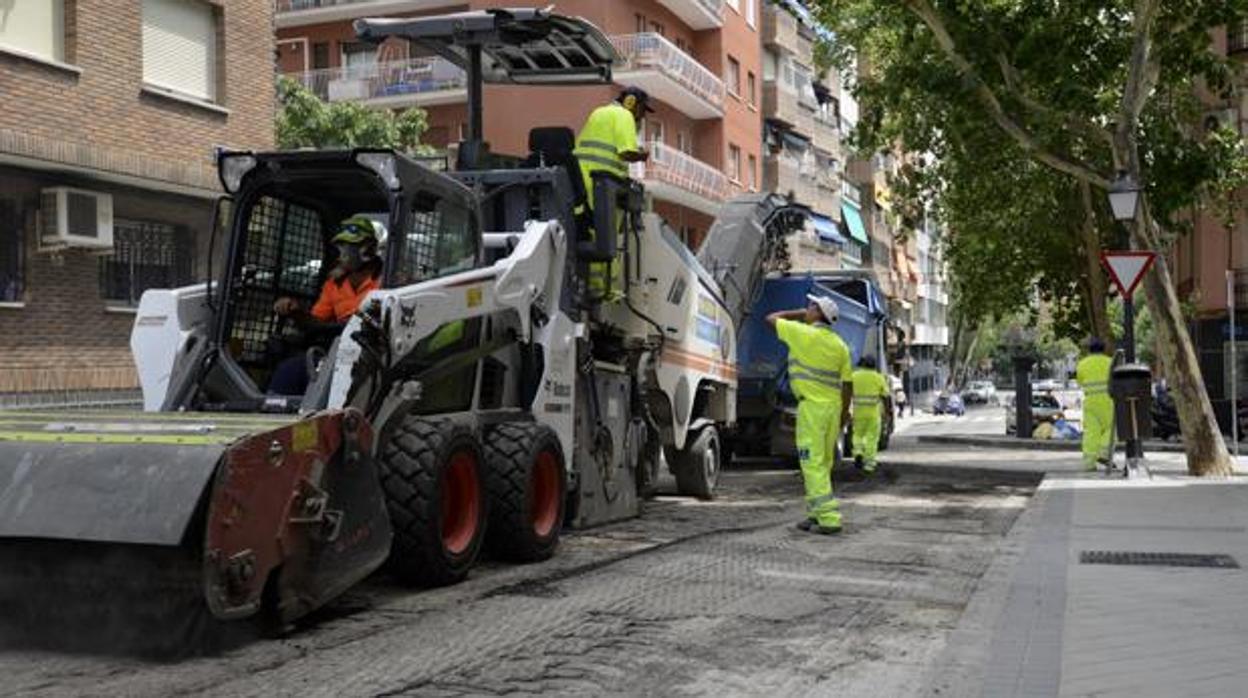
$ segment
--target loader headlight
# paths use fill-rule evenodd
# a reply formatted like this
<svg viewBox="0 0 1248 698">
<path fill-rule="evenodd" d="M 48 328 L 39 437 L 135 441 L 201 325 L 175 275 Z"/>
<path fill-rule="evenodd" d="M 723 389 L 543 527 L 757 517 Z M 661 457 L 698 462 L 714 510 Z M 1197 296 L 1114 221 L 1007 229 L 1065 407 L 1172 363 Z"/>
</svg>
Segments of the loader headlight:
<svg viewBox="0 0 1248 698">
<path fill-rule="evenodd" d="M 393 153 L 379 152 L 361 152 L 356 155 L 357 163 L 375 172 L 385 183 L 390 190 L 397 191 L 402 187 L 397 172 L 397 162 Z"/>
<path fill-rule="evenodd" d="M 223 153 L 219 159 L 219 176 L 225 190 L 230 194 L 236 194 L 245 175 L 257 166 L 258 162 L 254 155 L 243 153 Z"/>
</svg>

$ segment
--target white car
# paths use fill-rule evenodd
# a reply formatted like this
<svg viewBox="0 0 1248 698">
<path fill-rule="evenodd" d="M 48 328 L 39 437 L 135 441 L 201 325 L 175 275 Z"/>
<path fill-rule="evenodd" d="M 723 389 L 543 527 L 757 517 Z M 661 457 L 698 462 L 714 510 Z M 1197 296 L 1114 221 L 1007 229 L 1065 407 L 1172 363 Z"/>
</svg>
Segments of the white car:
<svg viewBox="0 0 1248 698">
<path fill-rule="evenodd" d="M 970 404 L 974 403 L 987 404 L 992 403 L 996 401 L 996 392 L 995 385 L 990 381 L 983 380 L 979 381 L 971 381 L 962 393 L 962 398 L 964 402 Z"/>
<path fill-rule="evenodd" d="M 1046 393 L 1039 393 L 1031 395 L 1032 419 L 1033 427 L 1045 421 L 1053 421 L 1064 418 L 1063 405 L 1054 395 Z M 1006 435 L 1013 435 L 1017 430 L 1016 398 L 1012 397 L 1006 403 Z"/>
</svg>

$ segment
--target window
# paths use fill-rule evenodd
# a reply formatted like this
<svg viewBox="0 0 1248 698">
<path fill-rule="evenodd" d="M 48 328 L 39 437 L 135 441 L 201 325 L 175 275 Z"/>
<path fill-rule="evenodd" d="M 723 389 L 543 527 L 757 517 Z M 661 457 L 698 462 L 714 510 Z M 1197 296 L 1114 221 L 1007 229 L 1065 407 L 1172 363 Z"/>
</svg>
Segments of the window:
<svg viewBox="0 0 1248 698">
<path fill-rule="evenodd" d="M 645 17 L 641 14 L 635 14 L 635 27 L 637 33 L 642 33 L 646 32 L 647 24 Z"/>
<path fill-rule="evenodd" d="M 328 69 L 330 66 L 329 54 L 329 42 L 317 42 L 312 45 L 312 69 L 317 70 Z"/>
<path fill-rule="evenodd" d="M 476 260 L 479 236 L 469 211 L 447 198 L 440 198 L 430 210 L 413 209 L 408 219 L 404 240 L 398 282 L 400 286 L 407 285 L 472 268 Z"/>
<path fill-rule="evenodd" d="M 1227 28 L 1227 49 L 1228 53 L 1239 53 L 1248 50 L 1248 20 L 1241 20 L 1229 24 Z"/>
<path fill-rule="evenodd" d="M 747 183 L 750 190 L 757 190 L 757 158 L 753 155 L 748 156 L 748 164 Z"/>
<path fill-rule="evenodd" d="M 661 23 L 655 22 L 651 22 L 651 28 L 652 32 L 657 34 L 661 36 L 665 36 L 665 27 Z"/>
<path fill-rule="evenodd" d="M 728 173 L 733 182 L 740 182 L 742 173 L 741 152 L 740 148 L 735 145 L 729 145 Z"/>
<path fill-rule="evenodd" d="M 342 55 L 342 65 L 346 73 L 364 77 L 374 74 L 377 61 L 377 47 L 371 44 L 359 42 L 345 42 L 341 45 Z"/>
<path fill-rule="evenodd" d="M 12 50 L 48 60 L 65 61 L 64 0 L 41 0 L 34 2 L 29 1 L 0 3 L 0 48 Z"/>
<path fill-rule="evenodd" d="M 199 0 L 143 0 L 142 13 L 143 79 L 146 84 L 213 102 L 217 95 L 217 19 L 213 6 Z"/>
<path fill-rule="evenodd" d="M 682 131 L 677 133 L 676 138 L 676 146 L 679 151 L 690 155 L 692 151 L 692 143 L 691 138 L 687 132 Z"/>
<path fill-rule="evenodd" d="M 24 300 L 24 255 L 22 222 L 15 203 L 6 201 L 0 201 L 0 302 L 20 302 Z"/>
<path fill-rule="evenodd" d="M 654 142 L 661 143 L 665 142 L 665 135 L 664 124 L 660 121 L 647 119 L 647 128 L 648 132 L 647 137 L 648 142 Z"/>
<path fill-rule="evenodd" d="M 192 244 L 179 244 L 181 230 L 171 225 L 151 222 L 117 219 L 114 224 L 114 253 L 101 259 L 99 264 L 101 293 L 102 298 L 113 304 L 136 307 L 144 291 L 153 288 L 174 288 L 189 284 L 193 276 Z"/>
<path fill-rule="evenodd" d="M 747 23 L 751 28 L 755 28 L 757 25 L 756 13 L 757 15 L 756 0 L 746 0 L 746 19 Z"/>
<path fill-rule="evenodd" d="M 763 52 L 763 78 L 765 82 L 773 82 L 777 79 L 779 60 L 777 54 L 768 50 Z"/>
<path fill-rule="evenodd" d="M 740 63 L 734 58 L 729 56 L 727 60 L 727 74 L 726 78 L 728 91 L 732 94 L 736 95 L 740 95 L 740 89 L 741 85 L 740 76 Z"/>
<path fill-rule="evenodd" d="M 752 105 L 757 105 L 756 88 L 756 76 L 751 70 L 747 75 L 747 81 L 746 96 L 747 104 Z"/>
</svg>

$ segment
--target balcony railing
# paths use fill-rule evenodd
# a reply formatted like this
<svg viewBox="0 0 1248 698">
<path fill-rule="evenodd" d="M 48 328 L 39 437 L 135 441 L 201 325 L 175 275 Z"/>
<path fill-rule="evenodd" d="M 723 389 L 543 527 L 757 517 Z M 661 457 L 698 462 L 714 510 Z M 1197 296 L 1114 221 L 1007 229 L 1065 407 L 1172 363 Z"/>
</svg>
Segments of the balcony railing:
<svg viewBox="0 0 1248 698">
<path fill-rule="evenodd" d="M 445 91 L 466 89 L 466 76 L 460 68 L 442 58 L 423 57 L 396 61 L 380 62 L 368 65 L 326 69 L 290 74 L 320 98 L 328 101 L 361 100 L 426 95 Z"/>
<path fill-rule="evenodd" d="M 376 0 L 275 0 L 275 12 L 281 12 L 294 11 L 363 3 L 372 2 Z"/>
<path fill-rule="evenodd" d="M 726 87 L 716 75 L 664 37 L 656 33 L 637 34 L 612 36 L 610 40 L 624 60 L 624 65 L 619 68 L 620 72 L 643 70 L 656 70 L 674 81 L 700 98 L 720 109 L 724 106 Z"/>
<path fill-rule="evenodd" d="M 659 142 L 648 143 L 650 157 L 645 163 L 634 163 L 632 175 L 636 179 L 665 183 L 713 202 L 723 202 L 731 190 L 728 177 L 721 171 L 675 148 Z"/>
</svg>

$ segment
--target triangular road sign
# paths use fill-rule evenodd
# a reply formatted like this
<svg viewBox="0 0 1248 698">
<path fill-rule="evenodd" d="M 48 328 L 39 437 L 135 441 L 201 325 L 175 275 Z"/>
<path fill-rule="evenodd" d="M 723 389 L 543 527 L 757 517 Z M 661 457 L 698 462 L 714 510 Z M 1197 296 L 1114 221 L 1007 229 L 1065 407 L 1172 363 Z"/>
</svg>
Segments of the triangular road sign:
<svg viewBox="0 0 1248 698">
<path fill-rule="evenodd" d="M 1130 299 L 1138 285 L 1155 260 L 1155 253 L 1148 251 L 1103 251 L 1101 255 L 1102 262 L 1109 272 L 1113 281 L 1119 290 L 1123 299 Z"/>
</svg>

